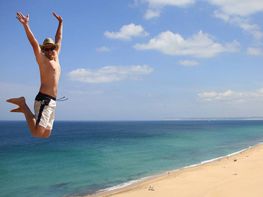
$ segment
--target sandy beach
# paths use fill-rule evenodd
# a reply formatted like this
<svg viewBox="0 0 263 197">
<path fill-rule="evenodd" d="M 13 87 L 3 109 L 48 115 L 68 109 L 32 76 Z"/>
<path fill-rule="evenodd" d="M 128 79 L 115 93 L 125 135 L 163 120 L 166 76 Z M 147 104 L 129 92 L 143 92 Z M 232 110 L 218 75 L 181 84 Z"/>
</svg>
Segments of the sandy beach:
<svg viewBox="0 0 263 197">
<path fill-rule="evenodd" d="M 120 189 L 89 195 L 89 197 L 104 197 L 108 196 L 121 197 L 172 197 L 176 196 L 181 197 L 233 197 L 237 196 L 240 197 L 263 197 L 263 145 L 259 144 L 243 151 L 239 153 L 228 156 L 209 162 L 195 166 L 168 172 L 131 185 Z"/>
</svg>

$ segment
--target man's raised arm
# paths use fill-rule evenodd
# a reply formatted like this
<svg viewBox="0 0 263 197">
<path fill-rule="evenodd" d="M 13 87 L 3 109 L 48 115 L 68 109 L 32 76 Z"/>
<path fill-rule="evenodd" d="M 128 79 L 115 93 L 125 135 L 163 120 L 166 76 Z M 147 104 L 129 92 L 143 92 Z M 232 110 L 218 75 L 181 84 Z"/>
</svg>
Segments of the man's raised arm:
<svg viewBox="0 0 263 197">
<path fill-rule="evenodd" d="M 28 39 L 33 48 L 36 58 L 41 52 L 41 50 L 38 42 L 34 36 L 30 28 L 29 23 L 29 15 L 25 16 L 20 12 L 17 13 L 17 18 L 21 24 L 22 24 L 24 28 Z"/>
<path fill-rule="evenodd" d="M 57 51 L 59 52 L 61 48 L 62 36 L 63 25 L 63 21 L 62 17 L 53 12 L 54 17 L 55 16 L 59 23 L 58 26 L 57 31 L 55 37 L 55 42 L 58 48 Z"/>
</svg>

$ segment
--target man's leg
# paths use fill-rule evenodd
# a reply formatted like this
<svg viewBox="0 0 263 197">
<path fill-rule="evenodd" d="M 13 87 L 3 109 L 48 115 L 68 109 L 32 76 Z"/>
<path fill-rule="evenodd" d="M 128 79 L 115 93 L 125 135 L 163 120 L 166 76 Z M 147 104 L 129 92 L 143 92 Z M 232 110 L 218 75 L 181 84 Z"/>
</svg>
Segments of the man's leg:
<svg viewBox="0 0 263 197">
<path fill-rule="evenodd" d="M 12 110 L 9 112 L 20 112 L 24 114 L 29 128 L 33 137 L 37 137 L 46 138 L 50 136 L 51 130 L 45 128 L 39 125 L 36 125 L 36 120 L 33 113 L 31 111 L 26 102 L 24 97 L 20 97 L 18 98 L 12 98 L 7 100 L 7 102 L 17 105 L 18 105 L 18 108 Z"/>
</svg>

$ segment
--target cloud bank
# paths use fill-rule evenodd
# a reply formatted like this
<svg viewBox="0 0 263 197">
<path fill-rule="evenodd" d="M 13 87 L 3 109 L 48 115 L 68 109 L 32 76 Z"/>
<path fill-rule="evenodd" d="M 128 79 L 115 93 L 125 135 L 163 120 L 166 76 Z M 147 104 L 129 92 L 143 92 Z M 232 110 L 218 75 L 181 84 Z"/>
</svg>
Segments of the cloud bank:
<svg viewBox="0 0 263 197">
<path fill-rule="evenodd" d="M 133 47 L 138 50 L 155 50 L 168 55 L 186 55 L 196 57 L 206 58 L 210 58 L 224 52 L 236 52 L 239 48 L 239 43 L 235 41 L 230 43 L 222 44 L 217 42 L 209 35 L 201 31 L 189 38 L 183 38 L 180 34 L 171 32 L 172 31 L 167 31 L 161 33 L 157 36 L 151 39 L 148 43 L 141 44 L 137 44 Z"/>
<path fill-rule="evenodd" d="M 212 91 L 202 92 L 198 94 L 199 98 L 206 101 L 245 101 L 253 99 L 262 99 L 263 97 L 263 88 L 261 89 L 260 89 L 253 91 L 242 92 L 230 90 L 231 89 L 222 92 L 214 91 Z"/>
<path fill-rule="evenodd" d="M 69 76 L 71 80 L 78 81 L 86 83 L 108 83 L 130 79 L 135 80 L 139 79 L 142 75 L 147 75 L 153 72 L 154 69 L 150 66 L 146 65 L 133 65 L 131 66 L 107 66 L 94 70 L 89 69 L 81 68 L 74 70 L 69 73 Z"/>
</svg>

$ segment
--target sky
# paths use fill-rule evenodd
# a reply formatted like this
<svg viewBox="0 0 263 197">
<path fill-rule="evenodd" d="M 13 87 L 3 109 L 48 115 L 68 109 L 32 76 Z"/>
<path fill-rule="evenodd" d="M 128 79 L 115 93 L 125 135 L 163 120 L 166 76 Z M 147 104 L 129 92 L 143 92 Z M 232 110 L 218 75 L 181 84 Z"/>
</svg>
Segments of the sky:
<svg viewBox="0 0 263 197">
<path fill-rule="evenodd" d="M 62 71 L 59 87 L 58 98 L 65 96 L 69 100 L 62 102 L 57 102 L 56 120 L 166 120 L 200 118 L 218 118 L 263 117 L 263 0 L 110 0 L 79 0 L 75 1 L 49 0 L 41 1 L 27 0 L 0 0 L 0 7 L 1 44 L 0 51 L 1 56 L 0 67 L 0 120 L 24 120 L 23 114 L 8 112 L 16 107 L 5 102 L 7 98 L 24 96 L 30 108 L 33 109 L 34 99 L 39 90 L 40 80 L 38 68 L 34 55 L 23 28 L 16 18 L 16 12 L 20 11 L 30 16 L 30 27 L 40 44 L 47 37 L 54 37 L 58 24 L 52 13 L 54 11 L 63 18 L 64 25 L 62 47 L 60 55 L 60 60 Z"/>
</svg>

